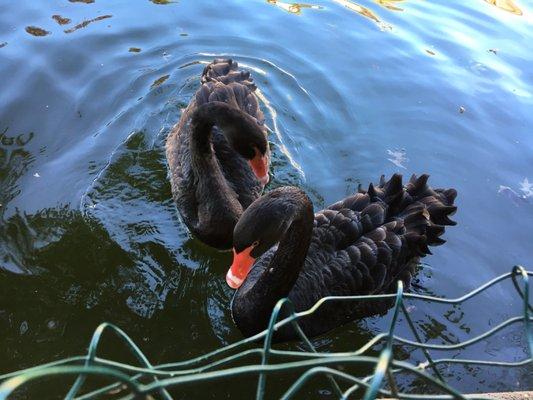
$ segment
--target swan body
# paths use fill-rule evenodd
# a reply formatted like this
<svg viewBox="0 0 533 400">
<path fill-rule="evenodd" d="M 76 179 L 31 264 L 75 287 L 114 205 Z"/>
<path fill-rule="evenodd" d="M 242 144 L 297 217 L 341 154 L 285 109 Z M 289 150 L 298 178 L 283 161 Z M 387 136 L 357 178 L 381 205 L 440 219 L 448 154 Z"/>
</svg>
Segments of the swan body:
<svg viewBox="0 0 533 400">
<path fill-rule="evenodd" d="M 229 60 L 216 60 L 206 66 L 201 77 L 201 86 L 167 138 L 166 151 L 173 197 L 184 222 L 192 233 L 206 244 L 219 248 L 231 248 L 233 229 L 244 209 L 260 196 L 264 186 L 268 181 L 268 167 L 270 154 L 264 125 L 264 118 L 254 93 L 256 88 L 248 71 L 240 70 L 236 62 Z"/>
<path fill-rule="evenodd" d="M 234 262 L 227 275 L 228 284 L 237 289 L 231 305 L 233 320 L 246 337 L 266 329 L 273 308 L 280 298 L 288 297 L 297 311 L 307 310 L 323 297 L 390 293 L 396 290 L 398 279 L 408 287 L 420 257 L 431 253 L 428 247 L 445 243 L 440 237 L 446 225 L 455 225 L 448 217 L 457 210 L 453 203 L 457 192 L 453 189 L 433 189 L 427 185 L 428 176 L 412 177 L 409 183 L 403 187 L 401 175 L 393 175 L 388 182 L 382 177 L 379 186 L 370 185 L 368 189 L 344 199 L 313 215 L 312 203 L 304 192 L 294 187 L 279 188 L 258 199 L 244 212 L 234 231 Z M 352 320 L 384 312 L 392 305 L 390 301 L 368 302 L 334 302 L 325 303 L 312 314 L 299 321 L 301 327 L 308 336 L 316 336 Z M 278 341 L 297 338 L 293 327 L 287 326 L 276 332 L 274 339 Z"/>
</svg>

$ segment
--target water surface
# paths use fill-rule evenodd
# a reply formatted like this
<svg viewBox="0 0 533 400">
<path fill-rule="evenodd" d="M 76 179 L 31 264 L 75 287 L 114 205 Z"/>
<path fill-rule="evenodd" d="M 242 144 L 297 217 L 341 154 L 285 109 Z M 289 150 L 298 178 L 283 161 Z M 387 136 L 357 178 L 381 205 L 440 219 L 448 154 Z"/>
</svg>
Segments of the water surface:
<svg viewBox="0 0 533 400">
<path fill-rule="evenodd" d="M 458 189 L 458 225 L 446 231 L 447 243 L 425 260 L 414 291 L 442 296 L 458 296 L 519 264 L 533 265 L 533 138 L 532 3 L 525 0 L 420 1 L 416 0 L 324 0 L 306 4 L 277 1 L 68 1 L 0 2 L 0 373 L 84 352 L 92 331 L 102 321 L 111 321 L 129 332 L 154 363 L 182 360 L 209 351 L 241 338 L 228 313 L 232 293 L 223 280 L 232 256 L 208 248 L 189 236 L 171 200 L 164 153 L 164 140 L 198 87 L 202 66 L 216 57 L 231 57 L 253 72 L 270 129 L 273 152 L 272 181 L 268 189 L 287 184 L 304 187 L 318 209 L 353 192 L 359 183 L 366 185 L 383 174 L 430 173 L 433 186 Z M 452 343 L 471 337 L 520 312 L 520 305 L 508 284 L 489 291 L 461 307 L 433 307 L 418 303 L 410 309 L 427 342 Z M 449 368 L 442 372 L 463 391 L 528 388 L 527 371 Z M 527 356 L 520 325 L 472 348 L 448 356 L 515 361 Z M 314 341 L 323 351 L 356 349 L 389 323 L 387 317 L 377 317 L 350 324 Z M 216 393 L 204 386 L 203 397 L 251 398 L 253 383 L 221 383 Z M 101 354 L 126 361 L 124 349 L 110 341 Z M 326 382 L 318 382 L 307 396 L 331 399 Z M 397 356 L 415 363 L 423 359 L 420 353 L 402 347 Z M 270 394 L 282 392 L 290 380 L 281 379 Z M 418 384 L 406 378 L 402 385 L 416 392 Z M 399 333 L 409 336 L 403 324 Z"/>
</svg>

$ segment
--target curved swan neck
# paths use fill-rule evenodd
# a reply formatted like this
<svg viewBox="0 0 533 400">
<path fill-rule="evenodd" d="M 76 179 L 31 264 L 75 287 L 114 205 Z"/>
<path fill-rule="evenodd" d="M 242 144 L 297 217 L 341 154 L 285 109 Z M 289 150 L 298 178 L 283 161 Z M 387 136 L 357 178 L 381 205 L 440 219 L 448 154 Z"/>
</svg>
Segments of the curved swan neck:
<svg viewBox="0 0 533 400">
<path fill-rule="evenodd" d="M 234 301 L 234 306 L 241 308 L 244 312 L 240 313 L 242 320 L 236 321 L 242 331 L 252 330 L 258 326 L 266 326 L 275 305 L 280 299 L 288 296 L 293 287 L 304 264 L 312 236 L 314 217 L 313 208 L 309 199 L 302 191 L 297 196 L 286 200 L 296 201 L 296 209 L 289 227 L 279 242 L 278 248 L 268 265 L 253 285 L 246 290 L 237 292 Z M 251 331 L 247 333 L 256 333 Z"/>
<path fill-rule="evenodd" d="M 214 125 L 220 126 L 225 134 L 224 126 L 230 125 L 237 112 L 225 103 L 221 102 L 210 102 L 198 107 L 191 118 L 191 136 L 190 143 L 191 163 L 197 179 L 197 198 L 209 199 L 209 201 L 200 202 L 198 213 L 198 226 L 210 226 L 217 224 L 228 224 L 234 226 L 243 211 L 242 207 L 235 192 L 230 188 L 219 163 L 214 154 L 211 142 L 211 133 Z M 216 204 L 216 211 L 212 208 Z"/>
<path fill-rule="evenodd" d="M 232 132 L 229 128 L 240 119 L 244 118 L 241 111 L 234 108 L 223 102 L 215 101 L 204 104 L 198 107 L 192 116 L 191 121 L 192 134 L 191 137 L 191 150 L 193 154 L 211 154 L 212 150 L 210 138 L 213 126 L 218 125 L 227 139 L 231 139 L 230 137 Z"/>
<path fill-rule="evenodd" d="M 312 234 L 314 216 L 312 204 L 306 195 L 305 198 L 299 201 L 299 206 L 298 211 L 286 232 L 281 239 L 277 249 L 262 280 L 264 283 L 269 285 L 271 294 L 276 294 L 274 302 L 288 295 L 294 284 L 304 264 L 309 247 Z"/>
</svg>

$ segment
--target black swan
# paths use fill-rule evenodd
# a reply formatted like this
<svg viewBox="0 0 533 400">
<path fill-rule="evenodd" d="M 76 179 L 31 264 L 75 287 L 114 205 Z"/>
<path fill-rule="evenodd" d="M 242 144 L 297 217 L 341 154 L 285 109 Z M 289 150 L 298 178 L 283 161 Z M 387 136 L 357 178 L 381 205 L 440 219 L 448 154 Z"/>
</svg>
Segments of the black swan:
<svg viewBox="0 0 533 400">
<path fill-rule="evenodd" d="M 222 249 L 231 247 L 233 229 L 244 209 L 259 197 L 269 178 L 268 173 L 270 154 L 263 114 L 260 109 L 254 92 L 256 88 L 248 71 L 240 70 L 237 63 L 232 60 L 217 60 L 205 66 L 201 79 L 201 86 L 169 135 L 166 144 L 166 151 L 173 197 L 179 211 L 186 225 L 193 234 L 208 245 Z"/>
<path fill-rule="evenodd" d="M 359 192 L 315 214 L 310 200 L 302 190 L 292 187 L 278 188 L 256 200 L 242 215 L 234 230 L 234 259 L 226 278 L 228 285 L 237 289 L 231 304 L 233 320 L 245 336 L 252 336 L 266 328 L 274 306 L 281 298 L 288 297 L 292 302 L 296 311 L 307 310 L 323 297 L 388 293 L 395 291 L 399 279 L 408 287 L 419 258 L 431 253 L 428 247 L 445 243 L 440 237 L 444 232 L 446 225 L 456 225 L 447 217 L 456 211 L 454 200 L 457 194 L 454 189 L 433 189 L 427 185 L 428 175 L 413 176 L 407 185 L 403 186 L 401 174 L 394 174 L 388 182 L 382 177 L 379 186 L 370 185 L 367 191 L 359 188 Z M 369 302 L 326 302 L 314 313 L 299 322 L 307 336 L 316 336 L 352 320 L 384 312 L 391 306 L 391 301 Z M 294 329 L 286 325 L 273 336 L 277 342 L 296 338 Z"/>
</svg>

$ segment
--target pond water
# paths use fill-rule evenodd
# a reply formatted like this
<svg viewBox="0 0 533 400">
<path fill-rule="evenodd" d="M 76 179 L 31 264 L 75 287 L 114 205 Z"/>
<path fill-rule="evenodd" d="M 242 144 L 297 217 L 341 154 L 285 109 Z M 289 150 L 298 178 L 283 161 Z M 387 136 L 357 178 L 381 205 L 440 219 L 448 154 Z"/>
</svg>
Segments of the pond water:
<svg viewBox="0 0 533 400">
<path fill-rule="evenodd" d="M 216 57 L 231 57 L 251 70 L 259 88 L 273 149 L 272 180 L 267 189 L 287 184 L 304 187 L 318 209 L 353 192 L 359 183 L 366 185 L 383 174 L 429 172 L 431 185 L 458 189 L 456 226 L 446 230 L 447 243 L 425 259 L 414 290 L 441 296 L 456 297 L 509 270 L 515 264 L 533 266 L 533 140 L 531 128 L 533 121 L 533 4 L 526 0 L 404 0 L 319 0 L 306 4 L 277 1 L 135 1 L 65 0 L 21 2 L 0 1 L 0 373 L 84 353 L 93 330 L 103 321 L 113 322 L 130 334 L 154 363 L 182 360 L 205 353 L 241 338 L 228 313 L 232 292 L 223 280 L 232 255 L 208 248 L 189 236 L 171 200 L 164 151 L 164 140 L 197 89 L 203 65 Z M 520 312 L 520 304 L 510 285 L 501 285 L 458 308 L 415 303 L 410 310 L 426 341 L 434 343 L 453 343 L 467 339 Z M 443 370 L 450 382 L 463 391 L 533 388 L 525 369 L 449 368 Z M 521 326 L 515 325 L 496 337 L 448 356 L 514 361 L 527 357 Z M 389 317 L 376 317 L 347 325 L 315 340 L 322 351 L 356 349 L 388 324 Z M 255 381 L 206 385 L 194 390 L 198 398 L 251 398 Z M 125 349 L 110 340 L 101 355 L 127 361 Z M 307 392 L 308 398 L 333 398 L 325 381 Z M 419 352 L 403 347 L 398 356 L 413 363 L 424 359 Z M 291 379 L 285 378 L 269 389 L 272 396 L 281 393 Z M 417 385 L 406 378 L 403 387 L 416 392 Z M 397 333 L 410 337 L 404 322 Z"/>
</svg>

